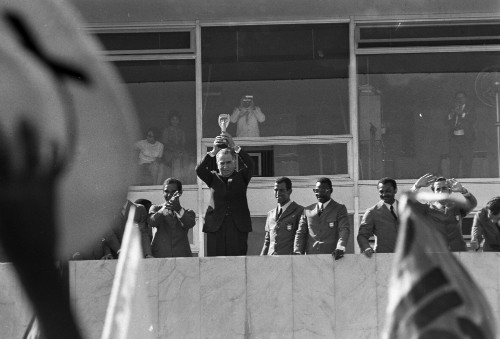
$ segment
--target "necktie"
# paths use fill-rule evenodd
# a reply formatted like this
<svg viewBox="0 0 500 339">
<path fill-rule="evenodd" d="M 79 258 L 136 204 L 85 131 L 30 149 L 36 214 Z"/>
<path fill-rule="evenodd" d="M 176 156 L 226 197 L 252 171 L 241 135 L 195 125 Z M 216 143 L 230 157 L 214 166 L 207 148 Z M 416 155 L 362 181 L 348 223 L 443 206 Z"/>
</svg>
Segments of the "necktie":
<svg viewBox="0 0 500 339">
<path fill-rule="evenodd" d="M 324 205 L 320 204 L 318 214 L 318 216 L 322 216 L 321 215 L 323 211 L 323 206 Z"/>
<path fill-rule="evenodd" d="M 279 208 L 279 209 L 276 219 L 277 221 L 279 219 L 282 213 L 282 208 Z"/>
<path fill-rule="evenodd" d="M 390 211 L 393 216 L 395 220 L 398 220 L 398 218 L 395 213 L 394 210 L 393 205 L 390 206 Z"/>
</svg>

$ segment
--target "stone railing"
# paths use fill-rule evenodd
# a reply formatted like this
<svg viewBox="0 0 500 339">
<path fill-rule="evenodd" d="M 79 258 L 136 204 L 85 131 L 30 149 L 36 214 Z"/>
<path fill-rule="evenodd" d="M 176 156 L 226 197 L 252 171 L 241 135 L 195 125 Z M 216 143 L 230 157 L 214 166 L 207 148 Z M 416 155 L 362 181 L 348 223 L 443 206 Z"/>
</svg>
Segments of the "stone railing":
<svg viewBox="0 0 500 339">
<path fill-rule="evenodd" d="M 303 256 L 190 258 L 166 259 L 143 259 L 142 287 L 147 296 L 154 338 L 379 338 L 384 323 L 388 284 L 393 258 L 393 254 L 377 254 L 371 260 L 361 255 L 348 255 L 336 262 L 328 255 Z M 88 339 L 99 338 L 102 330 L 117 261 L 80 261 L 70 263 L 70 275 L 71 297 L 77 311 L 83 331 Z M 31 315 L 29 308 L 12 276 L 10 265 L 5 264 L 1 267 L 0 312 L 0 338 L 20 338 Z M 499 284 L 500 256 L 495 253 L 459 253 L 459 257 L 483 290 L 496 315 L 499 310 Z M 133 310 L 142 314 L 145 310 Z"/>
</svg>

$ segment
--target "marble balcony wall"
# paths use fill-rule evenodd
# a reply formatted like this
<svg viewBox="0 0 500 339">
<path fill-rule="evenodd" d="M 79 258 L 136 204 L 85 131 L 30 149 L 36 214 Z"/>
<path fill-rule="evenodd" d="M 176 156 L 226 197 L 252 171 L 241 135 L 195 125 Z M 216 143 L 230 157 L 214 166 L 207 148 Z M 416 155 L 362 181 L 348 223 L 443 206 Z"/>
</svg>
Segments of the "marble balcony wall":
<svg viewBox="0 0 500 339">
<path fill-rule="evenodd" d="M 347 255 L 341 260 L 335 261 L 328 255 L 306 256 L 192 258 L 164 259 L 143 260 L 144 271 L 141 286 L 146 292 L 153 325 L 154 338 L 379 338 L 384 323 L 388 282 L 393 258 L 392 254 L 377 254 L 374 258 L 368 259 L 361 255 Z M 117 261 L 78 261 L 70 263 L 70 281 L 72 301 L 79 316 L 82 328 L 87 338 L 100 338 Z M 0 267 L 0 338 L 21 337 L 31 315 L 28 305 L 14 280 L 11 266 L 3 263 Z M 492 307 L 494 315 L 499 313 L 499 278 L 500 256 L 495 253 L 459 253 L 459 258 L 483 290 Z M 498 331 L 500 322 L 496 319 Z"/>
</svg>

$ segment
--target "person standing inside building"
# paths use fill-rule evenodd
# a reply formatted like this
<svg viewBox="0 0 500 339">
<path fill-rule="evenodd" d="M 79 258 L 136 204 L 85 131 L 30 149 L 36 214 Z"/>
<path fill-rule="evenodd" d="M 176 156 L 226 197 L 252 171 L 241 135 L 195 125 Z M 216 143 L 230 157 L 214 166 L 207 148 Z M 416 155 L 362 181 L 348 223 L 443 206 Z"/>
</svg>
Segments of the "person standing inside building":
<svg viewBox="0 0 500 339">
<path fill-rule="evenodd" d="M 329 178 L 322 177 L 318 179 L 315 187 L 313 190 L 318 202 L 304 208 L 298 227 L 295 238 L 294 247 L 294 254 L 332 254 L 336 260 L 343 257 L 350 233 L 350 226 L 346 206 L 331 199 L 332 189 L 332 184 Z"/>
<path fill-rule="evenodd" d="M 265 239 L 261 255 L 289 255 L 293 254 L 293 249 L 295 236 L 302 213 L 304 208 L 290 199 L 292 191 L 292 183 L 290 179 L 286 177 L 277 178 L 274 187 L 274 194 L 277 201 L 278 205 L 267 213 L 265 229 Z"/>
<path fill-rule="evenodd" d="M 260 108 L 261 107 L 255 106 L 253 99 L 253 95 L 246 95 L 241 98 L 239 106 L 234 109 L 232 114 L 230 118 L 230 122 L 238 124 L 237 125 L 236 137 L 260 137 L 259 123 L 265 122 L 265 117 Z"/>
<path fill-rule="evenodd" d="M 475 137 L 474 126 L 476 120 L 476 116 L 467 103 L 467 97 L 465 92 L 457 92 L 455 96 L 455 104 L 447 116 L 447 123 L 449 130 L 449 154 L 450 176 L 456 178 L 460 176 L 460 164 L 462 169 L 461 176 L 467 178 L 471 176 L 471 172 L 473 156 L 473 145 Z"/>
<path fill-rule="evenodd" d="M 214 141 L 212 150 L 207 153 L 196 169 L 197 176 L 208 185 L 213 191 L 214 208 L 209 223 L 205 222 L 203 230 L 207 235 L 207 256 L 237 256 L 246 255 L 248 246 L 248 233 L 252 231 L 252 224 L 247 199 L 247 188 L 253 173 L 253 162 L 249 155 L 240 147 L 236 146 L 231 136 L 226 132 L 222 132 Z M 211 171 L 207 167 L 215 156 L 219 172 Z M 241 169 L 237 170 L 238 157 L 242 163 Z M 219 148 L 223 143 L 227 148 Z"/>
<path fill-rule="evenodd" d="M 484 238 L 483 252 L 500 252 L 500 197 L 498 196 L 491 199 L 475 216 L 473 222 L 471 233 L 471 246 L 473 250 L 478 251 Z"/>
<path fill-rule="evenodd" d="M 394 179 L 386 177 L 379 180 L 377 186 L 378 193 L 381 200 L 375 205 L 367 209 L 361 222 L 357 239 L 361 252 L 366 256 L 370 258 L 375 252 L 380 253 L 394 253 L 395 249 L 398 231 L 398 202 L 395 198 L 397 191 L 397 185 Z M 375 250 L 369 245 L 369 240 L 371 236 L 376 236 L 376 248 Z"/>
<path fill-rule="evenodd" d="M 477 206 L 477 199 L 455 179 L 447 179 L 443 177 L 437 177 L 428 173 L 417 180 L 411 190 L 415 192 L 424 187 L 430 187 L 435 194 L 441 194 L 450 195 L 454 192 L 461 193 L 466 200 L 466 207 L 457 206 L 454 202 L 444 199 L 424 204 L 417 204 L 416 208 L 424 215 L 428 224 L 441 234 L 450 251 L 466 251 L 467 249 L 462 233 L 462 221 L 465 216 Z"/>
<path fill-rule="evenodd" d="M 182 183 L 177 179 L 173 178 L 169 178 L 165 180 L 163 187 L 163 195 L 166 203 L 159 205 L 152 205 L 149 211 L 149 225 L 156 228 L 156 232 L 151 247 L 152 253 L 155 258 L 180 257 L 192 257 L 192 253 L 188 237 L 188 231 L 196 225 L 195 212 L 189 209 L 184 209 L 181 205 L 179 200 L 182 193 Z"/>
</svg>

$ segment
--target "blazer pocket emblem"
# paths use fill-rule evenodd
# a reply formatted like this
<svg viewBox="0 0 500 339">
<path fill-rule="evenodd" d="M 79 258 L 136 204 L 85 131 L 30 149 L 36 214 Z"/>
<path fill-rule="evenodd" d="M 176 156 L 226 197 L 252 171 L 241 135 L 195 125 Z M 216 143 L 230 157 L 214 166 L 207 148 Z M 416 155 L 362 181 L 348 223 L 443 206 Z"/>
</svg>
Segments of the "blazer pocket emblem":
<svg viewBox="0 0 500 339">
<path fill-rule="evenodd" d="M 292 224 L 287 224 L 286 228 L 288 232 L 289 231 L 292 231 L 293 227 Z"/>
</svg>

